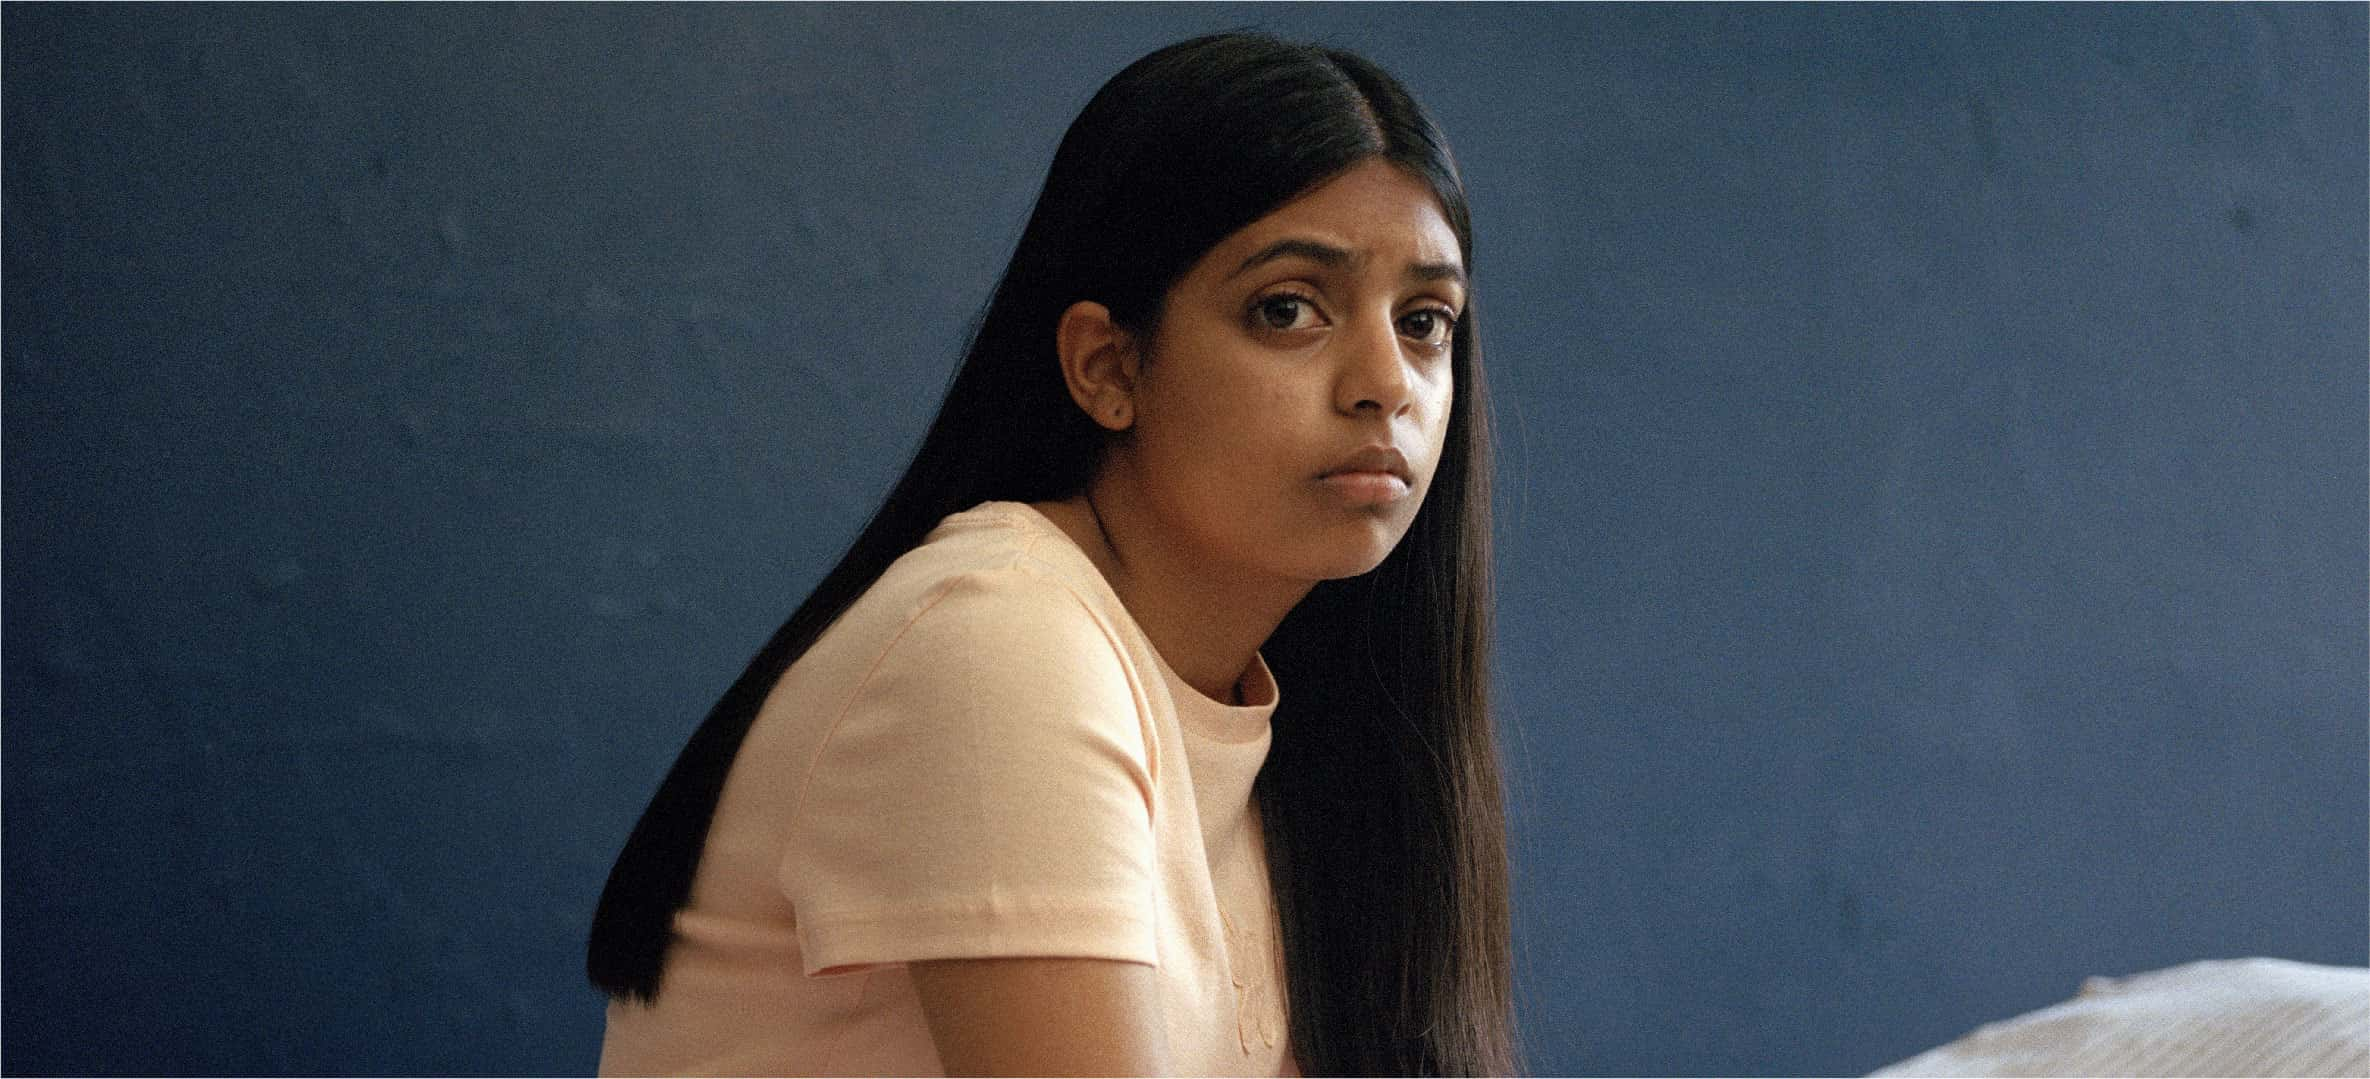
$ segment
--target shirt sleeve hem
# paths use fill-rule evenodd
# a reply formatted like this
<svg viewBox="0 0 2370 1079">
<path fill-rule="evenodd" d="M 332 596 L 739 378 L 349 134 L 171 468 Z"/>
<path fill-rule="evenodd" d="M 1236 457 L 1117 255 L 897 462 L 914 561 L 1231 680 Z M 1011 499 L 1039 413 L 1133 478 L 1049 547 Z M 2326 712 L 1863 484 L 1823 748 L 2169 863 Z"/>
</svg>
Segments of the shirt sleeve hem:
<svg viewBox="0 0 2370 1079">
<path fill-rule="evenodd" d="M 855 973 L 883 965 L 930 959 L 1037 957 L 1106 959 L 1158 966 L 1154 927 L 1148 912 L 1133 906 L 1058 904 L 884 911 L 835 912 L 819 917 L 799 916 L 797 929 L 803 973 L 810 978 Z"/>
</svg>

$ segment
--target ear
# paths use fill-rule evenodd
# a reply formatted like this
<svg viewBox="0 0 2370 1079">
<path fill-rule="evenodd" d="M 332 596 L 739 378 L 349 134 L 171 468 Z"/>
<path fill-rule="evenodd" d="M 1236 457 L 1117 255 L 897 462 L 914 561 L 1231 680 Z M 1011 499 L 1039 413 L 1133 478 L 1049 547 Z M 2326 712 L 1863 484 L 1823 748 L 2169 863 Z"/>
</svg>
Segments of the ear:
<svg viewBox="0 0 2370 1079">
<path fill-rule="evenodd" d="M 1064 310 L 1057 327 L 1056 345 L 1063 374 L 1073 400 L 1100 426 L 1112 431 L 1123 431 L 1133 425 L 1140 369 L 1138 351 L 1134 337 L 1114 321 L 1106 306 L 1081 300 Z"/>
</svg>

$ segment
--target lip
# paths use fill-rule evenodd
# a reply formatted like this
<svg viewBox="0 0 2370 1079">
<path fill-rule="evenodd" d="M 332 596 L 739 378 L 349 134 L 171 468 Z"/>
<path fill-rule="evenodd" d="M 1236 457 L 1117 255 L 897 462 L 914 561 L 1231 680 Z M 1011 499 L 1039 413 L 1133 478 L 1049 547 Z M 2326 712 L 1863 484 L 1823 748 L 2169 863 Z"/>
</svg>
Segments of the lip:
<svg viewBox="0 0 2370 1079">
<path fill-rule="evenodd" d="M 1392 446 L 1377 443 L 1363 447 L 1318 477 L 1319 481 L 1336 494 L 1356 503 L 1373 504 L 1396 502 L 1409 496 L 1412 491 L 1412 475 L 1404 457 Z"/>
<path fill-rule="evenodd" d="M 1411 494 L 1411 486 L 1398 476 L 1388 472 L 1346 471 L 1333 473 L 1320 478 L 1320 482 L 1337 494 L 1353 502 L 1361 504 L 1397 502 Z"/>
<path fill-rule="evenodd" d="M 1320 474 L 1319 479 L 1327 479 L 1348 474 L 1383 474 L 1397 478 L 1403 485 L 1412 486 L 1412 475 L 1404 456 L 1392 446 L 1382 443 L 1374 443 L 1363 447 Z"/>
</svg>

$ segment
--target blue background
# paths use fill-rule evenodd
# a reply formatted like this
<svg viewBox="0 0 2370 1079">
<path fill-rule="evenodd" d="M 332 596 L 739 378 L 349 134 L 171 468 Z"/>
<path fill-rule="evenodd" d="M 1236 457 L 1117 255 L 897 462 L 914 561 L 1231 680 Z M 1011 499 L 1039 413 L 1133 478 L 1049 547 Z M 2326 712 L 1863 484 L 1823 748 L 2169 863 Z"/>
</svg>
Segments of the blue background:
<svg viewBox="0 0 2370 1079">
<path fill-rule="evenodd" d="M 595 1065 L 601 1009 L 580 975 L 582 933 L 611 857 L 695 719 L 851 539 L 917 442 L 1070 117 L 1126 61 L 1184 35 L 1248 23 L 1359 48 L 1403 76 L 1455 140 L 1472 194 L 1501 448 L 1501 677 L 1518 889 L 1519 1007 L 1534 1069 L 1552 1073 L 1861 1072 L 2073 992 L 2080 979 L 2231 955 L 2365 963 L 2366 807 L 2366 39 L 2364 6 L 1362 8 L 70 7 L 5 8 L 5 1059 L 10 1071 L 569 1072 Z"/>
</svg>

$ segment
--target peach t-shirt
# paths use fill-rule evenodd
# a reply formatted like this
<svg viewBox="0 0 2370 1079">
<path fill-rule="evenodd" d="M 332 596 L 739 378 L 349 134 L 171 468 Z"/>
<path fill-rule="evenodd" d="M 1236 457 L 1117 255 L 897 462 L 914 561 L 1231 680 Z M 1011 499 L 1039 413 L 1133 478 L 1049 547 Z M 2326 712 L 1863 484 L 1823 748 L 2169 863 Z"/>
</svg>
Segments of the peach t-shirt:
<svg viewBox="0 0 2370 1079">
<path fill-rule="evenodd" d="M 1252 783 L 1267 754 L 1278 691 L 1262 657 L 1242 679 L 1243 707 L 1213 701 L 1181 681 L 1153 649 L 1089 559 L 1060 528 L 1023 502 L 989 502 L 950 516 L 888 570 L 790 667 L 764 703 L 728 777 L 655 1005 L 611 1003 L 599 1069 L 604 1074 L 944 1075 L 905 962 L 942 957 L 1100 957 L 1155 966 L 1172 1059 L 1178 1074 L 1291 1075 L 1281 951 Z"/>
</svg>

